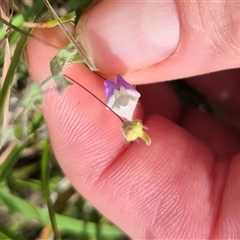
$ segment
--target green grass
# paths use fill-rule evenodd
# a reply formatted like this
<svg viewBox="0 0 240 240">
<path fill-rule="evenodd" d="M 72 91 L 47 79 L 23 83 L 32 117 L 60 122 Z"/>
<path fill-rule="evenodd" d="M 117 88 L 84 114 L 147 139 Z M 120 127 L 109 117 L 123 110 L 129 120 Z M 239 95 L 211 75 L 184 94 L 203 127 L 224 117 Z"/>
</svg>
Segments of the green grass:
<svg viewBox="0 0 240 240">
<path fill-rule="evenodd" d="M 23 33 L 30 30 L 23 27 L 24 21 L 32 22 L 46 11 L 45 4 L 41 0 L 33 1 L 33 5 L 27 5 L 30 1 L 24 0 L 15 2 L 17 7 L 13 14 L 11 24 L 15 26 L 7 39 L 12 53 L 11 61 L 4 59 L 6 51 L 4 47 L 0 52 L 1 76 L 6 69 L 5 80 L 0 89 L 0 137 L 1 141 L 0 158 L 1 163 L 0 170 L 0 239 L 33 239 L 50 237 L 53 232 L 56 239 L 126 239 L 126 235 L 99 213 L 75 191 L 63 174 L 54 157 L 48 137 L 43 117 L 39 109 L 41 102 L 41 96 L 38 85 L 31 83 L 22 54 L 28 37 Z M 66 1 L 50 0 L 51 4 L 55 7 L 57 14 L 59 9 L 63 9 L 68 13 L 76 11 L 78 17 L 92 1 L 80 1 L 72 0 Z M 3 21 L 0 19 L 0 39 L 4 40 L 5 32 L 2 26 Z M 13 118 L 6 122 L 9 112 Z M 15 100 L 17 104 L 10 107 L 10 103 Z M 35 108 L 30 104 L 34 98 Z"/>
</svg>

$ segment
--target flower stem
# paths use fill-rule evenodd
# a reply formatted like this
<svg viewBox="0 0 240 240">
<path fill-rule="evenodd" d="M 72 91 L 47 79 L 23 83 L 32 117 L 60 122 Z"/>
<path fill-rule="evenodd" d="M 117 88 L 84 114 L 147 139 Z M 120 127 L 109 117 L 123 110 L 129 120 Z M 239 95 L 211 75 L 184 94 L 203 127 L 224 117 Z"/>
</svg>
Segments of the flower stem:
<svg viewBox="0 0 240 240">
<path fill-rule="evenodd" d="M 99 98 L 95 95 L 89 90 L 81 84 L 70 77 L 64 74 L 64 78 L 65 77 L 69 79 L 76 84 L 81 87 L 95 98 L 102 104 L 111 111 L 114 115 L 118 117 L 123 124 L 124 120 L 109 107 Z"/>
</svg>

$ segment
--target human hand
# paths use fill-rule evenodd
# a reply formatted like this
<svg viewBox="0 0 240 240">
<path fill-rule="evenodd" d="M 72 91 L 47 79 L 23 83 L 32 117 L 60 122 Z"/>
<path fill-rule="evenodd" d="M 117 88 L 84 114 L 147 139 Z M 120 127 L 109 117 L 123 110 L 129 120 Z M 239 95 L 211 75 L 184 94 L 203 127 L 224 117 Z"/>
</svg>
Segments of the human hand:
<svg viewBox="0 0 240 240">
<path fill-rule="evenodd" d="M 107 217 L 115 223 L 134 239 L 224 239 L 228 238 L 235 239 L 240 237 L 239 223 L 240 219 L 240 179 L 239 175 L 240 163 L 240 135 L 238 130 L 219 119 L 197 110 L 184 109 L 167 82 L 150 85 L 137 86 L 141 93 L 143 111 L 139 110 L 139 115 L 145 114 L 144 124 L 149 128 L 148 133 L 152 139 L 152 144 L 148 147 L 142 142 L 136 142 L 126 145 L 121 133 L 121 124 L 117 118 L 103 107 L 99 102 L 78 86 L 71 86 L 61 95 L 55 91 L 46 91 L 43 109 L 54 151 L 61 167 L 76 189 Z M 90 18 L 86 17 L 81 39 L 94 59 L 97 65 L 108 78 L 119 73 L 130 72 L 123 77 L 132 84 L 144 84 L 185 77 L 231 68 L 239 67 L 240 52 L 239 48 L 240 36 L 238 31 L 240 22 L 239 4 L 231 2 L 176 2 L 179 16 L 181 37 L 178 37 L 178 28 L 171 26 L 179 23 L 170 2 L 143 3 L 109 2 L 97 4 L 89 13 Z M 239 70 L 234 70 L 191 78 L 187 81 L 201 92 L 220 109 L 234 117 L 235 122 L 239 123 Z M 27 47 L 29 70 L 33 79 L 41 81 L 50 75 L 49 62 L 56 54 L 56 50 L 30 38 Z M 104 99 L 102 79 L 82 65 L 75 64 L 66 68 L 65 73 L 80 82 L 100 98 Z M 67 42 L 62 32 L 56 28 L 49 30 L 35 30 L 34 34 L 58 46 L 64 46 Z M 142 25 L 128 27 L 135 20 Z M 154 37 L 161 42 L 158 47 Z M 166 18 L 171 18 L 168 25 Z M 159 51 L 163 55 L 156 55 Z"/>
</svg>

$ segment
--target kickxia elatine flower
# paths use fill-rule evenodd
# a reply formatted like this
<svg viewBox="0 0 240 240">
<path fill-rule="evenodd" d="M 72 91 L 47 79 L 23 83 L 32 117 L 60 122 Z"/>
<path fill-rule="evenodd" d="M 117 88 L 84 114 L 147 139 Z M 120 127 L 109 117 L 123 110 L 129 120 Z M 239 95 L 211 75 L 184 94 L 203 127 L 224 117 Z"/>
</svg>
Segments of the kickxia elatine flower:
<svg viewBox="0 0 240 240">
<path fill-rule="evenodd" d="M 140 96 L 140 92 L 139 94 L 134 87 L 129 84 L 119 75 L 117 75 L 117 84 L 111 81 L 107 80 L 104 82 L 107 101 L 107 105 L 90 91 L 78 82 L 68 76 L 64 75 L 64 77 L 69 79 L 76 84 L 81 87 L 94 97 L 104 105 L 113 110 L 122 122 L 122 132 L 124 137 L 127 142 L 131 142 L 136 140 L 140 138 L 149 146 L 151 143 L 151 139 L 147 133 L 143 130 L 147 129 L 140 120 L 136 120 L 132 121 L 132 117 L 137 103 Z M 121 117 L 128 119 L 124 121 Z"/>
<path fill-rule="evenodd" d="M 134 111 L 138 102 L 139 96 L 140 98 L 140 93 L 131 85 L 124 80 L 121 75 L 117 75 L 117 84 L 110 80 L 105 80 L 104 82 L 106 98 L 106 103 L 108 107 L 112 109 L 115 113 L 124 118 L 130 121 L 132 121 Z"/>
</svg>

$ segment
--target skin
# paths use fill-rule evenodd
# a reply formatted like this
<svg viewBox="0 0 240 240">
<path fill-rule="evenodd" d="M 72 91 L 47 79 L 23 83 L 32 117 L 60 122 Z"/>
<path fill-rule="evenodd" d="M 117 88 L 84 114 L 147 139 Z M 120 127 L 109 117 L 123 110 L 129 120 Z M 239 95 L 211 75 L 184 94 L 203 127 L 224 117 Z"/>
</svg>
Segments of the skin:
<svg viewBox="0 0 240 240">
<path fill-rule="evenodd" d="M 101 70 L 106 77 L 111 77 L 113 73 L 122 73 L 127 81 L 133 84 L 155 84 L 138 86 L 140 92 L 142 105 L 136 113 L 137 118 L 142 118 L 148 128 L 147 133 L 151 136 L 152 144 L 148 147 L 142 141 L 126 144 L 121 134 L 121 121 L 85 91 L 76 85 L 69 87 L 61 94 L 55 92 L 53 82 L 45 87 L 43 110 L 55 154 L 61 167 L 76 189 L 98 209 L 134 239 L 240 239 L 240 223 L 240 133 L 236 126 L 239 122 L 239 70 L 224 70 L 239 67 L 240 63 L 239 33 L 227 34 L 230 30 L 239 29 L 240 22 L 239 3 L 233 2 L 227 4 L 223 1 L 218 3 L 200 1 L 196 3 L 176 2 L 181 24 L 179 44 L 176 49 L 177 53 L 148 67 L 141 65 L 126 69 L 126 65 L 116 69 L 109 69 L 108 51 L 104 56 L 93 55 L 92 58 L 101 62 Z M 162 81 L 214 72 L 219 70 L 224 71 L 188 78 L 187 82 L 200 91 L 223 116 L 231 118 L 235 125 L 197 109 L 187 109 L 183 107 L 168 83 Z M 26 50 L 30 75 L 35 81 L 42 81 L 50 75 L 49 63 L 56 54 L 57 50 L 33 39 L 29 39 Z M 65 68 L 64 72 L 85 86 L 100 98 L 104 100 L 103 80 L 84 65 L 75 64 Z M 66 46 L 67 41 L 60 29 L 35 30 L 34 34 L 60 47 Z M 96 21 L 102 17 L 95 9 L 100 5 L 96 5 L 86 14 L 92 14 Z M 222 21 L 228 21 L 219 26 L 218 21 L 223 14 Z M 85 22 L 85 30 L 89 27 L 87 20 L 81 20 Z M 114 59 L 111 55 L 111 60 L 115 66 Z M 128 58 L 137 58 L 130 54 Z M 96 26 L 95 31 L 102 31 Z M 98 47 L 105 42 L 104 38 Z M 126 54 L 132 53 L 129 48 Z M 141 7 L 141 1 L 137 4 Z M 120 60 L 116 57 L 116 63 Z"/>
</svg>

